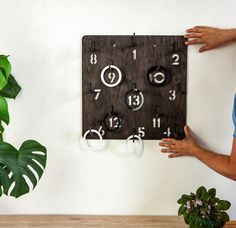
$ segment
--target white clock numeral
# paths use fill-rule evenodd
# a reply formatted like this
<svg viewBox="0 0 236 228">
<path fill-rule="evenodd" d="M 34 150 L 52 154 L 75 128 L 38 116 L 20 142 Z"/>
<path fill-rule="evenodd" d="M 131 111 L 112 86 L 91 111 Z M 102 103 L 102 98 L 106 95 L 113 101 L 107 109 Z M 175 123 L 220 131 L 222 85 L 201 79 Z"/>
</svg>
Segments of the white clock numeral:
<svg viewBox="0 0 236 228">
<path fill-rule="evenodd" d="M 173 53 L 172 58 L 174 62 L 173 61 L 172 65 L 179 65 L 179 60 L 180 58 L 178 54 L 174 54 Z"/>
<path fill-rule="evenodd" d="M 110 117 L 109 120 L 109 124 L 110 128 L 117 128 L 119 125 L 119 121 L 118 117 Z"/>
<path fill-rule="evenodd" d="M 167 135 L 165 136 L 170 137 L 171 134 L 170 127 L 168 127 L 166 132 L 163 132 L 163 135 Z"/>
<path fill-rule="evenodd" d="M 100 126 L 98 129 L 98 130 L 103 137 L 105 135 L 105 131 L 103 130 L 103 126 Z"/>
<path fill-rule="evenodd" d="M 116 77 L 116 74 L 114 72 L 110 72 L 108 75 L 109 80 L 110 78 L 110 80 L 111 85 L 114 81 Z"/>
<path fill-rule="evenodd" d="M 137 50 L 135 48 L 133 51 L 133 60 L 136 60 L 137 54 Z"/>
<path fill-rule="evenodd" d="M 94 91 L 96 94 L 94 100 L 98 100 L 98 98 L 101 92 L 101 89 L 94 89 Z"/>
<path fill-rule="evenodd" d="M 170 97 L 169 95 L 169 100 L 173 100 L 172 101 L 176 99 L 176 91 L 175 90 L 171 90 L 168 92 L 172 95 Z"/>
<path fill-rule="evenodd" d="M 97 55 L 93 53 L 92 55 L 91 53 L 90 59 L 90 63 L 93 65 L 97 63 Z"/>
<path fill-rule="evenodd" d="M 141 96 L 135 95 L 130 95 L 128 96 L 128 100 L 129 106 L 135 105 L 133 106 L 139 106 L 141 102 L 140 97 Z"/>
<path fill-rule="evenodd" d="M 138 134 L 142 139 L 145 135 L 145 127 L 138 127 Z"/>
<path fill-rule="evenodd" d="M 153 128 L 160 128 L 161 124 L 161 122 L 160 118 L 153 118 Z"/>
</svg>

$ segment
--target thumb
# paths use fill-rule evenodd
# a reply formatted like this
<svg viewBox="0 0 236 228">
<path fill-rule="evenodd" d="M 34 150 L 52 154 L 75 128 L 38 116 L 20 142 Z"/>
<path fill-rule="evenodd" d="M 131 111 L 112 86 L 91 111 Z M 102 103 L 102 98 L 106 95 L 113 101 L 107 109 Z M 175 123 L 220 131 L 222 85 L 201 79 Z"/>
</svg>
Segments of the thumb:
<svg viewBox="0 0 236 228">
<path fill-rule="evenodd" d="M 189 127 L 186 125 L 184 127 L 184 132 L 186 136 L 186 138 L 192 137 L 191 136 L 191 135 Z"/>
</svg>

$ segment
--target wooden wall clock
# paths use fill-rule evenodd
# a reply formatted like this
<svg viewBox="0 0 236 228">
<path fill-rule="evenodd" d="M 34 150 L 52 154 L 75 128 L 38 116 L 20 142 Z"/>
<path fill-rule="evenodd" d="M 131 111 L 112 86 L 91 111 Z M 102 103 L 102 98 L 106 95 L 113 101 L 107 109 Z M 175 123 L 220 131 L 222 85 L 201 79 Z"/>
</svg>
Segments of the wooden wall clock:
<svg viewBox="0 0 236 228">
<path fill-rule="evenodd" d="M 186 123 L 186 95 L 187 73 L 187 46 L 184 44 L 185 40 L 183 36 L 135 36 L 135 34 L 130 36 L 84 36 L 82 40 L 82 86 L 83 100 L 82 104 L 83 118 L 83 134 L 87 133 L 89 138 L 97 138 L 96 132 L 100 133 L 104 139 L 126 139 L 131 135 L 137 135 L 142 139 L 149 140 L 160 139 L 164 137 L 172 137 L 178 139 L 184 138 L 183 128 Z"/>
</svg>

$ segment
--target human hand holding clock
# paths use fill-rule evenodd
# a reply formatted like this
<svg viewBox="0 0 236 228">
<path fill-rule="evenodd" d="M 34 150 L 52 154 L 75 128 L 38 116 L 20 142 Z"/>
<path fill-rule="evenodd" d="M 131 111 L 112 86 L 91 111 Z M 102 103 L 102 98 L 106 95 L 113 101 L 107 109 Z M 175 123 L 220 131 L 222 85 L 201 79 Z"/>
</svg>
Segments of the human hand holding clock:
<svg viewBox="0 0 236 228">
<path fill-rule="evenodd" d="M 172 158 L 182 156 L 194 156 L 199 160 L 218 173 L 226 177 L 236 181 L 236 138 L 233 137 L 231 153 L 229 155 L 225 154 L 220 154 L 202 147 L 200 147 L 191 134 L 188 126 L 185 126 L 184 129 L 185 134 L 185 138 L 181 140 L 177 140 L 170 138 L 163 138 L 159 144 L 162 147 L 161 152 L 164 153 L 169 153 L 169 158 Z M 199 50 L 199 52 L 202 52 L 213 49 L 223 44 L 228 43 L 232 41 L 236 41 L 236 29 L 220 29 L 212 27 L 200 26 L 195 26 L 195 27 L 188 29 L 185 38 L 189 39 L 184 43 L 187 45 L 204 44 Z"/>
<path fill-rule="evenodd" d="M 195 26 L 186 30 L 187 34 L 183 36 L 188 39 L 185 43 L 187 45 L 204 44 L 200 47 L 199 52 L 202 52 L 216 48 L 226 43 L 236 40 L 236 29 L 222 29 L 213 27 L 205 26 Z M 203 149 L 197 143 L 194 139 L 191 134 L 188 126 L 184 126 L 184 130 L 186 137 L 182 140 L 178 140 L 170 138 L 163 138 L 159 144 L 160 146 L 165 147 L 160 151 L 164 153 L 169 153 L 169 158 L 172 158 L 182 156 L 198 156 L 198 152 Z"/>
<path fill-rule="evenodd" d="M 202 148 L 200 147 L 192 136 L 190 132 L 190 130 L 188 126 L 186 125 L 184 128 L 185 138 L 181 140 L 177 140 L 172 138 L 163 138 L 159 144 L 162 148 L 163 147 L 161 150 L 162 153 L 169 153 L 168 157 L 171 158 L 182 156 L 196 156 L 198 152 L 199 148 L 200 149 Z"/>
<path fill-rule="evenodd" d="M 203 44 L 204 45 L 200 47 L 199 52 L 202 52 L 216 48 L 222 45 L 232 41 L 236 40 L 236 30 L 235 28 L 231 29 L 222 29 L 213 27 L 203 26 L 195 26 L 186 30 L 187 34 L 184 35 L 185 38 L 188 38 L 188 41 L 185 42 L 186 45 Z"/>
</svg>

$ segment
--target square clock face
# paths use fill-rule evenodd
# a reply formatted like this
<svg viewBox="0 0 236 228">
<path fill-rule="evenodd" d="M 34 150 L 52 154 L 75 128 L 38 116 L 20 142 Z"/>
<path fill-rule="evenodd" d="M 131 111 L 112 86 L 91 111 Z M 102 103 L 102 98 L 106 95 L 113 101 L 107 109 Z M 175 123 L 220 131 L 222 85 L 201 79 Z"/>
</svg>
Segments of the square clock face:
<svg viewBox="0 0 236 228">
<path fill-rule="evenodd" d="M 92 129 L 99 131 L 104 139 L 127 139 L 130 135 L 135 134 L 139 135 L 143 139 L 161 139 L 164 137 L 170 137 L 178 139 L 184 138 L 183 128 L 186 123 L 186 95 L 187 73 L 187 47 L 184 43 L 186 39 L 182 36 L 138 36 L 84 36 L 82 40 L 82 104 L 83 120 L 82 134 Z M 96 138 L 97 136 L 91 132 L 88 138 Z"/>
</svg>

